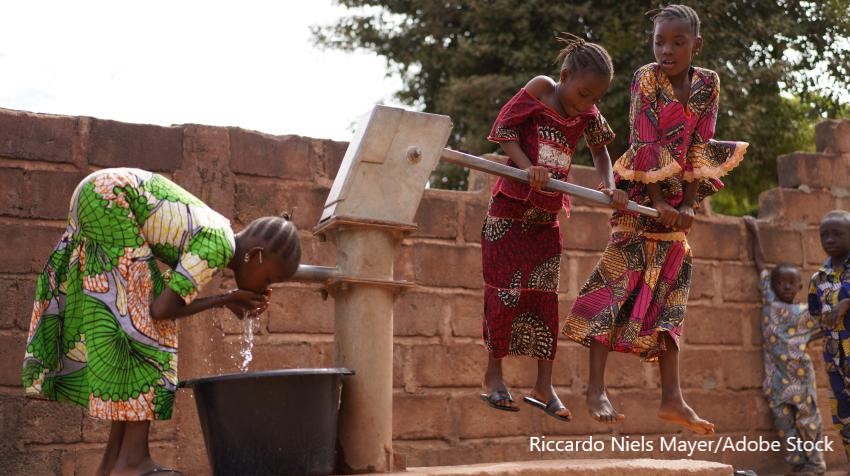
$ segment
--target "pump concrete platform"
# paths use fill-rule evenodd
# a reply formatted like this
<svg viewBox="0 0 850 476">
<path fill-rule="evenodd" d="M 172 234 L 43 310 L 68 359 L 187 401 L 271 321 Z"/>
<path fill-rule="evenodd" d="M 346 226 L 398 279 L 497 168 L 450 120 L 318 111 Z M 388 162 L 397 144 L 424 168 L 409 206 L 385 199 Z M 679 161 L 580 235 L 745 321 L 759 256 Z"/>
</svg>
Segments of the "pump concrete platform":
<svg viewBox="0 0 850 476">
<path fill-rule="evenodd" d="M 388 473 L 399 476 L 554 476 L 584 476 L 588 475 L 621 476 L 661 476 L 668 475 L 729 476 L 733 474 L 733 467 L 726 464 L 699 460 L 623 459 L 579 459 L 577 460 L 558 460 L 488 463 L 454 466 L 430 467 L 412 467 L 403 472 Z"/>
</svg>

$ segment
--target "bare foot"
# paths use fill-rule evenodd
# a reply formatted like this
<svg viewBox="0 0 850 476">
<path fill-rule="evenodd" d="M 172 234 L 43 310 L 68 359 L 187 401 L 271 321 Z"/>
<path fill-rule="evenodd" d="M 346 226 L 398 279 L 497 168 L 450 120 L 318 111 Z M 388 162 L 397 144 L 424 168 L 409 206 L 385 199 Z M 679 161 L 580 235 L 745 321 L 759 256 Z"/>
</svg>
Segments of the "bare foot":
<svg viewBox="0 0 850 476">
<path fill-rule="evenodd" d="M 535 388 L 530 391 L 529 396 L 548 405 L 550 401 L 556 400 L 564 408 L 552 412 L 553 414 L 571 421 L 572 416 L 570 411 L 566 408 L 555 393 L 553 388 L 549 386 L 548 392 L 542 392 Z"/>
<path fill-rule="evenodd" d="M 614 424 L 622 421 L 626 418 L 623 414 L 616 411 L 608 398 L 606 390 L 604 388 L 601 392 L 591 391 L 589 389 L 586 395 L 586 402 L 591 416 L 598 421 L 603 423 Z"/>
<path fill-rule="evenodd" d="M 715 431 L 715 425 L 699 417 L 693 409 L 688 406 L 685 402 L 681 401 L 671 404 L 662 404 L 658 412 L 658 418 L 691 430 L 696 433 L 702 435 L 713 435 Z"/>
</svg>

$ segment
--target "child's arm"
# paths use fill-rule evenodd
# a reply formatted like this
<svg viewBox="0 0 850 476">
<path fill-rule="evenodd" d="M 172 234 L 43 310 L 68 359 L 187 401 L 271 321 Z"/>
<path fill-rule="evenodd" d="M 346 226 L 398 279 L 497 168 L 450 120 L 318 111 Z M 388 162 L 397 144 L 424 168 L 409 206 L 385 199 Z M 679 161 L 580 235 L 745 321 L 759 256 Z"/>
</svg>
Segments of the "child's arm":
<svg viewBox="0 0 850 476">
<path fill-rule="evenodd" d="M 592 156 L 595 168 L 602 181 L 603 187 L 601 191 L 612 198 L 611 206 L 616 209 L 624 209 L 628 203 L 628 197 L 625 191 L 616 189 L 614 182 L 610 156 L 606 145 L 588 145 Z"/>
<path fill-rule="evenodd" d="M 151 317 L 155 320 L 171 320 L 192 315 L 213 308 L 224 306 L 228 307 L 237 317 L 242 318 L 247 312 L 256 311 L 261 314 L 268 305 L 269 294 L 260 294 L 241 289 L 232 290 L 220 295 L 198 298 L 187 304 L 180 295 L 168 287 L 165 287 L 159 296 L 152 303 L 150 309 Z"/>
<path fill-rule="evenodd" d="M 752 250 L 753 258 L 756 269 L 759 273 L 763 272 L 766 268 L 762 245 L 760 238 L 760 234 L 756 220 L 752 217 L 746 216 L 744 220 L 747 229 L 752 237 Z"/>
<path fill-rule="evenodd" d="M 549 179 L 550 173 L 545 167 L 532 165 L 531 161 L 522 150 L 517 141 L 500 142 L 501 148 L 519 168 L 526 171 L 529 176 L 529 184 L 533 189 L 538 190 L 545 186 Z"/>
<path fill-rule="evenodd" d="M 658 182 L 646 183 L 647 191 L 655 209 L 660 213 L 658 220 L 661 223 L 666 226 L 671 227 L 676 224 L 678 217 L 678 211 L 664 200 L 660 185 Z"/>
<path fill-rule="evenodd" d="M 842 299 L 838 304 L 828 311 L 823 313 L 821 317 L 821 322 L 822 326 L 828 329 L 834 329 L 838 323 L 846 318 L 848 310 L 850 310 L 850 299 Z"/>
<path fill-rule="evenodd" d="M 676 223 L 676 227 L 682 230 L 687 230 L 692 226 L 695 213 L 694 210 L 699 185 L 699 181 L 692 181 L 690 182 L 684 182 L 684 197 L 682 203 L 677 207 L 678 215 Z"/>
</svg>

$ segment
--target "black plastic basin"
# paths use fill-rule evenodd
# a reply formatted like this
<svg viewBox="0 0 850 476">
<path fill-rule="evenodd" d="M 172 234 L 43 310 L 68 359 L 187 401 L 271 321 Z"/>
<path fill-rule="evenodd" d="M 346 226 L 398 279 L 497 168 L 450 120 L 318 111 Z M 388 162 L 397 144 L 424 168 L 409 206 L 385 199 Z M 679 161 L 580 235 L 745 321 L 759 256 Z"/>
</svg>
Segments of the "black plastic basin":
<svg viewBox="0 0 850 476">
<path fill-rule="evenodd" d="M 224 374 L 182 382 L 181 386 L 193 389 L 210 465 L 215 475 L 328 475 L 334 471 L 338 413 L 343 375 L 354 375 L 354 370 L 342 368 L 318 368 Z"/>
</svg>

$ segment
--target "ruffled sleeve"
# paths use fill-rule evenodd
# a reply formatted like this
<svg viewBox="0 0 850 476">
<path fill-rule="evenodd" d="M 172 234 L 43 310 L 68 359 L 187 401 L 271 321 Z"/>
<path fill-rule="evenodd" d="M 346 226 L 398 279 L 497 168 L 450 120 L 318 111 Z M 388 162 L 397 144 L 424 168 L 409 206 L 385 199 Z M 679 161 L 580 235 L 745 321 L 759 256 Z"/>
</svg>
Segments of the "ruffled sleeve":
<svg viewBox="0 0 850 476">
<path fill-rule="evenodd" d="M 540 108 L 541 104 L 533 98 L 529 92 L 523 87 L 502 107 L 495 121 L 487 138 L 489 141 L 498 142 L 518 141 L 522 124 Z"/>
<path fill-rule="evenodd" d="M 655 105 L 659 87 L 654 64 L 649 64 L 637 70 L 631 84 L 630 125 L 631 123 L 630 148 L 617 161 L 614 166 L 614 171 L 625 180 L 647 183 L 658 182 L 680 173 L 683 169 L 668 149 L 661 144 L 658 111 Z"/>
<path fill-rule="evenodd" d="M 719 77 L 716 72 L 711 71 L 708 80 L 710 84 L 704 86 L 704 90 L 691 99 L 689 107 L 700 114 L 692 136 L 691 144 L 687 151 L 683 179 L 689 181 L 704 179 L 717 179 L 741 164 L 749 143 L 732 141 L 717 141 L 713 139 L 714 135 L 719 101 Z"/>
<path fill-rule="evenodd" d="M 615 134 L 602 114 L 597 111 L 597 112 L 592 118 L 588 120 L 584 135 L 586 142 L 588 146 L 597 146 L 610 144 L 615 139 Z"/>
</svg>

